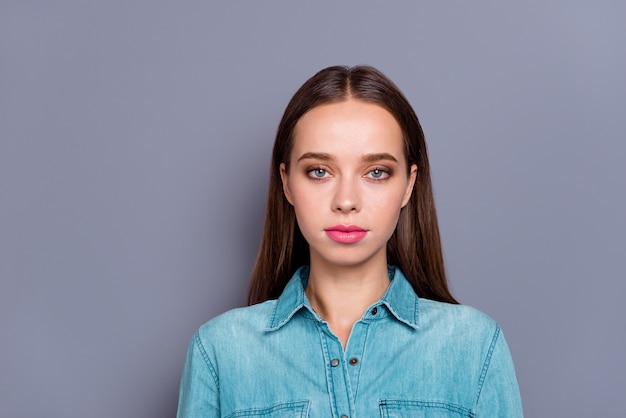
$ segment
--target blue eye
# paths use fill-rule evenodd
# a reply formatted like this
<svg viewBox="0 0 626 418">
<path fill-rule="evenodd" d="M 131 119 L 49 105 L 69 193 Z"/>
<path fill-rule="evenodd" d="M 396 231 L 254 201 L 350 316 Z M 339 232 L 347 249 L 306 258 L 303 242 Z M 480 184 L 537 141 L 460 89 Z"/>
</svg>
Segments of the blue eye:
<svg viewBox="0 0 626 418">
<path fill-rule="evenodd" d="M 367 174 L 371 177 L 370 178 L 378 180 L 384 179 L 389 176 L 389 172 L 383 169 L 379 168 L 376 168 L 372 170 Z"/>
<path fill-rule="evenodd" d="M 322 168 L 313 168 L 308 171 L 309 175 L 310 176 L 316 179 L 319 179 L 327 177 L 328 173 L 326 169 Z"/>
<path fill-rule="evenodd" d="M 371 174 L 373 178 L 380 178 L 384 174 L 382 170 L 378 169 L 375 169 L 371 171 Z"/>
</svg>

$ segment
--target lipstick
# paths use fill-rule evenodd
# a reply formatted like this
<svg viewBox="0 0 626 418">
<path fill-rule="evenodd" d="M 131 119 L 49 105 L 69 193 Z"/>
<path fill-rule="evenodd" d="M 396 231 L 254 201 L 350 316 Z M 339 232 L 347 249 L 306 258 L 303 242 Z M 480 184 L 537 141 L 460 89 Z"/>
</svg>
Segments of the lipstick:
<svg viewBox="0 0 626 418">
<path fill-rule="evenodd" d="M 326 234 L 332 239 L 337 242 L 344 244 L 352 244 L 361 241 L 366 235 L 368 231 L 360 227 L 353 225 L 336 225 L 325 229 Z"/>
</svg>

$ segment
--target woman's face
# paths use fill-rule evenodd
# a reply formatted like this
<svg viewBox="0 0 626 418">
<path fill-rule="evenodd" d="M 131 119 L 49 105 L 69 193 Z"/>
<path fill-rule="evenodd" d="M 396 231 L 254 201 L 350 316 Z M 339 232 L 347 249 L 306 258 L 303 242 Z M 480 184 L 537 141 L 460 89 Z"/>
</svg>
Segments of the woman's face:
<svg viewBox="0 0 626 418">
<path fill-rule="evenodd" d="M 409 200 L 415 180 L 417 168 L 414 164 L 407 170 L 402 130 L 392 114 L 378 105 L 353 99 L 342 102 L 322 105 L 305 113 L 296 124 L 288 173 L 283 162 L 280 167 L 285 197 L 293 205 L 299 227 L 310 248 L 311 264 L 320 263 L 338 266 L 354 266 L 372 262 L 386 262 L 386 244 L 395 229 L 401 208 L 405 206 Z"/>
</svg>

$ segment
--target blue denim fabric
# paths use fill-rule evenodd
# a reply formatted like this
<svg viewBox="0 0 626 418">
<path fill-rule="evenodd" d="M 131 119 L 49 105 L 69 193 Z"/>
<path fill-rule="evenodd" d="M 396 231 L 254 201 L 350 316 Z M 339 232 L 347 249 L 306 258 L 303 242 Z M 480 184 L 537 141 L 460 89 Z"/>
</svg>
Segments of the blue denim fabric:
<svg viewBox="0 0 626 418">
<path fill-rule="evenodd" d="M 486 315 L 470 307 L 437 302 L 417 297 L 400 269 L 390 267 L 390 284 L 384 296 L 369 308 L 354 326 L 345 351 L 329 327 L 312 309 L 304 291 L 308 277 L 308 267 L 298 270 L 278 299 L 224 313 L 202 326 L 191 339 L 180 389 L 178 417 L 281 417 L 339 418 L 404 417 L 522 417 L 521 401 L 513 364 L 505 339 L 498 325 Z"/>
</svg>

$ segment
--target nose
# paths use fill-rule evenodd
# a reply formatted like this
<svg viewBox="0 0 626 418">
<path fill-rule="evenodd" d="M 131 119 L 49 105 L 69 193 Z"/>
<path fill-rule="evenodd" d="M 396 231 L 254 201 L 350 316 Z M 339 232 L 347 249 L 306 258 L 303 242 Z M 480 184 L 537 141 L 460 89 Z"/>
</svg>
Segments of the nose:
<svg viewBox="0 0 626 418">
<path fill-rule="evenodd" d="M 352 212 L 359 212 L 361 203 L 359 191 L 357 185 L 349 178 L 344 178 L 337 181 L 332 203 L 332 210 L 335 211 L 347 213 Z"/>
</svg>

